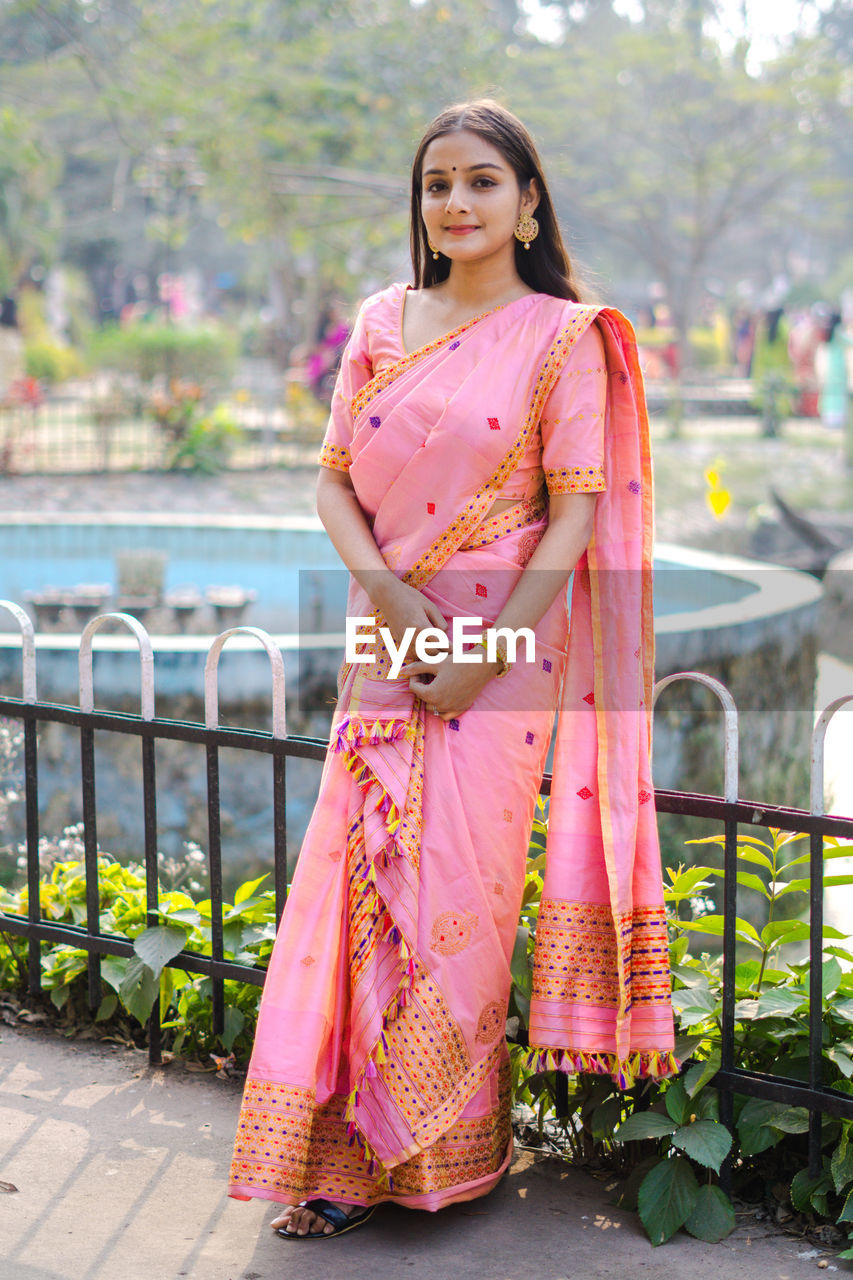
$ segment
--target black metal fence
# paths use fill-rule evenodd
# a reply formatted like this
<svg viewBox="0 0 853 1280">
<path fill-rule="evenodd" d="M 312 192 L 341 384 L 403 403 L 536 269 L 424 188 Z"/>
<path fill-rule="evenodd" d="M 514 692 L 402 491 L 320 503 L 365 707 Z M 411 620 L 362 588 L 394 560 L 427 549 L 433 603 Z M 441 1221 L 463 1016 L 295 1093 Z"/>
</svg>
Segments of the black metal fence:
<svg viewBox="0 0 853 1280">
<path fill-rule="evenodd" d="M 135 736 L 140 741 L 148 924 L 158 924 L 157 788 L 154 744 L 160 739 L 202 744 L 206 751 L 208 844 L 212 937 L 211 956 L 183 950 L 169 962 L 171 966 L 211 978 L 214 1032 L 224 1030 L 226 978 L 263 986 L 264 970 L 224 958 L 219 752 L 226 747 L 270 756 L 274 835 L 274 881 L 278 919 L 286 901 L 289 866 L 286 830 L 287 762 L 295 757 L 323 762 L 327 743 L 315 738 L 287 736 L 285 727 L 283 665 L 274 641 L 254 628 L 236 628 L 215 639 L 209 652 L 205 675 L 205 725 L 153 717 L 153 672 L 147 634 L 136 620 L 120 615 L 139 640 L 142 670 L 142 709 L 139 715 L 98 711 L 93 707 L 91 641 L 106 616 L 92 620 L 81 637 L 81 708 L 37 701 L 32 622 L 20 607 L 0 601 L 17 619 L 23 639 L 23 698 L 0 698 L 0 715 L 23 723 L 28 901 L 27 918 L 0 912 L 0 930 L 28 939 L 30 991 L 40 992 L 40 944 L 62 942 L 88 952 L 89 1003 L 96 1009 L 101 1000 L 100 956 L 132 956 L 134 947 L 128 940 L 99 931 L 98 843 L 94 737 L 101 730 Z M 740 1093 L 805 1108 L 810 1112 L 809 1149 L 811 1170 L 819 1170 L 821 1115 L 853 1118 L 853 1097 L 822 1083 L 823 838 L 853 839 L 853 818 L 823 814 L 823 745 L 829 720 L 853 695 L 831 702 L 818 720 L 812 744 L 812 811 L 748 802 L 737 798 L 737 713 L 730 695 L 716 680 L 693 672 L 661 680 L 656 696 L 677 679 L 692 679 L 712 688 L 724 706 L 726 746 L 725 796 L 715 797 L 657 789 L 656 811 L 721 822 L 725 831 L 722 1038 L 721 1068 L 712 1082 L 721 1092 L 721 1119 L 731 1127 L 733 1094 Z M 805 1081 L 748 1070 L 735 1063 L 735 997 L 737 854 L 739 828 L 744 826 L 804 833 L 810 837 L 810 943 L 809 1079 Z M 50 722 L 79 728 L 87 918 L 86 925 L 54 924 L 41 916 L 39 900 L 39 783 L 38 726 Z M 217 663 L 223 644 L 236 632 L 251 632 L 268 649 L 273 675 L 273 728 L 271 733 L 218 726 Z M 160 1061 L 160 1009 L 155 1003 L 150 1022 L 150 1061 Z M 545 775 L 541 792 L 549 794 L 551 778 Z"/>
</svg>

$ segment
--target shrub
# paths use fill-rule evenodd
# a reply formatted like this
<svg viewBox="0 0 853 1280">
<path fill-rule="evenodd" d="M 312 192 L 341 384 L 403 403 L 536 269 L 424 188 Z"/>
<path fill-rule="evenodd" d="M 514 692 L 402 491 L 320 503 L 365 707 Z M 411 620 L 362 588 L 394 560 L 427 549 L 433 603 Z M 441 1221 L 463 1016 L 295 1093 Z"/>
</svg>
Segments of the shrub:
<svg viewBox="0 0 853 1280">
<path fill-rule="evenodd" d="M 95 366 L 134 373 L 144 382 L 150 382 L 157 378 L 220 382 L 227 379 L 233 370 L 238 348 L 237 337 L 225 330 L 210 326 L 191 329 L 159 324 L 139 324 L 126 328 L 106 328 L 93 335 L 90 348 L 90 359 Z"/>
<path fill-rule="evenodd" d="M 78 351 L 71 347 L 48 340 L 41 340 L 25 343 L 25 368 L 27 376 L 36 379 L 40 382 L 53 385 L 83 375 L 86 371 L 85 361 Z"/>
</svg>

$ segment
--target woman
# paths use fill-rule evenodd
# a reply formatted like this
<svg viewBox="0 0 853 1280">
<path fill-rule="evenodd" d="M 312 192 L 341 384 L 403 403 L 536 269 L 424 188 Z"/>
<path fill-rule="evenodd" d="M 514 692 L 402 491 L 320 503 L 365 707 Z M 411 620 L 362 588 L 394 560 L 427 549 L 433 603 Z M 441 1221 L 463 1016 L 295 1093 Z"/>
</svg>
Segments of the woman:
<svg viewBox="0 0 853 1280">
<path fill-rule="evenodd" d="M 632 335 L 618 313 L 581 306 L 534 144 L 516 117 L 484 100 L 445 111 L 430 125 L 413 162 L 411 231 L 415 287 L 395 285 L 364 303 L 343 359 L 318 484 L 318 513 L 352 574 L 348 613 L 361 620 L 368 662 L 345 662 L 324 774 L 267 979 L 232 1171 L 232 1195 L 269 1197 L 288 1206 L 271 1225 L 287 1238 L 326 1238 L 363 1222 L 380 1200 L 431 1209 L 487 1193 L 507 1168 L 511 1153 L 505 1018 L 513 947 L 535 802 L 562 687 L 546 883 L 539 920 L 530 1031 L 531 1063 L 545 1069 L 607 1072 L 627 1086 L 636 1076 L 669 1074 L 675 1064 L 660 873 L 648 763 L 651 673 L 650 482 L 646 421 Z M 534 660 L 479 646 L 436 663 L 410 659 L 395 679 L 387 678 L 404 636 L 434 627 L 436 639 L 458 618 L 482 619 L 471 627 L 535 628 Z M 570 642 L 564 587 L 575 565 Z"/>
<path fill-rule="evenodd" d="M 835 311 L 830 316 L 825 327 L 817 358 L 820 389 L 819 412 L 823 425 L 834 428 L 842 428 L 846 425 L 849 405 L 849 386 L 847 362 L 847 348 L 849 341 L 844 331 L 841 313 Z"/>
</svg>

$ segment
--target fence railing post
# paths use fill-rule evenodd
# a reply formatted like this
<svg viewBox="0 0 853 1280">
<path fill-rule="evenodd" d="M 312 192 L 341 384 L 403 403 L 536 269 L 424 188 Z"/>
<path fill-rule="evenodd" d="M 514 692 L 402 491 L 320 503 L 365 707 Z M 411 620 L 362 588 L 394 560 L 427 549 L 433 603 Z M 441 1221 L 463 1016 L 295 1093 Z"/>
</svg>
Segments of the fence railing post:
<svg viewBox="0 0 853 1280">
<path fill-rule="evenodd" d="M 24 760 L 28 902 L 28 920 L 37 924 L 40 917 L 40 868 L 39 845 L 37 728 L 35 720 L 27 719 L 24 723 Z M 17 623 L 21 636 L 22 660 L 22 702 L 32 705 L 37 702 L 37 677 L 35 635 L 33 623 L 26 611 L 16 603 L 3 599 L 0 603 L 0 608 L 11 614 Z M 30 994 L 37 995 L 41 992 L 41 953 L 39 940 L 32 935 L 28 941 L 27 981 Z"/>
<path fill-rule="evenodd" d="M 127 627 L 136 638 L 139 649 L 141 680 L 140 687 L 141 719 L 148 722 L 154 719 L 155 706 L 153 649 L 148 631 L 136 618 L 126 613 L 114 612 L 99 615 L 89 621 L 82 632 L 78 658 L 80 708 L 86 715 L 94 712 L 93 640 L 95 635 L 107 622 L 116 621 Z M 81 727 L 81 770 L 86 888 L 87 930 L 93 936 L 100 935 L 97 820 L 95 778 L 94 729 L 85 725 Z M 145 845 L 147 923 L 150 928 L 158 922 L 158 896 L 156 789 L 153 738 L 142 737 L 144 835 Z M 91 950 L 88 956 L 89 1006 L 96 1010 L 101 1000 L 100 956 Z M 149 1022 L 149 1058 L 155 1062 L 160 1061 L 160 1024 L 159 1001 L 155 1001 Z"/>
<path fill-rule="evenodd" d="M 823 835 L 814 830 L 810 835 L 809 890 L 810 905 L 809 956 L 810 961 L 809 984 L 809 1085 L 816 1090 L 822 1086 L 823 992 L 823 876 L 824 872 Z M 817 719 L 811 740 L 810 812 L 818 817 L 825 814 L 825 739 L 830 722 L 838 711 L 853 700 L 852 694 L 840 697 L 828 704 Z M 821 1169 L 821 1111 L 811 1110 L 809 1114 L 809 1169 L 812 1176 L 818 1176 Z"/>
<path fill-rule="evenodd" d="M 738 828 L 736 819 L 727 816 L 724 824 L 723 978 L 721 1033 L 721 1070 L 730 1071 L 734 1064 L 734 1052 L 737 886 L 737 850 Z M 670 675 L 657 682 L 653 697 L 653 709 L 661 693 L 676 681 L 687 680 L 708 688 L 722 705 L 724 718 L 724 800 L 734 806 L 738 801 L 739 778 L 739 744 L 737 707 L 729 690 L 719 681 L 703 673 L 683 672 Z M 731 1132 L 733 1120 L 732 1092 L 724 1087 L 721 1091 L 720 1106 L 721 1120 Z M 721 1183 L 728 1194 L 731 1189 L 731 1165 L 728 1157 L 721 1168 Z"/>
<path fill-rule="evenodd" d="M 239 626 L 227 630 L 216 637 L 209 647 L 204 674 L 205 725 L 207 729 L 219 728 L 218 689 L 218 664 L 224 645 L 235 635 L 248 635 L 258 640 L 270 658 L 272 686 L 272 737 L 281 740 L 287 738 L 284 663 L 281 651 L 273 638 L 259 627 Z M 207 784 L 209 863 L 211 898 L 211 951 L 214 962 L 223 960 L 223 935 L 222 912 L 223 894 L 221 842 L 219 749 L 215 743 L 207 742 Z M 286 789 L 286 757 L 275 755 L 273 759 L 274 849 L 274 873 L 277 919 L 281 917 L 287 890 Z M 212 980 L 213 1032 L 220 1035 L 224 1028 L 224 983 L 220 977 Z"/>
</svg>

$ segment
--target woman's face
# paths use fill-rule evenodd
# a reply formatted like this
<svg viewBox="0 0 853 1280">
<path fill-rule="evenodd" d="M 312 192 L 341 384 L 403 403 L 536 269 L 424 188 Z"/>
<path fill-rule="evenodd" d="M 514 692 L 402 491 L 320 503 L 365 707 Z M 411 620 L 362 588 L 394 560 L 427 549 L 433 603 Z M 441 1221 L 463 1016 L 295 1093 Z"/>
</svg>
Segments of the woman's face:
<svg viewBox="0 0 853 1280">
<path fill-rule="evenodd" d="M 514 232 L 520 213 L 525 210 L 532 212 L 539 201 L 535 178 L 523 192 L 514 171 L 497 148 L 473 132 L 461 130 L 433 139 L 424 153 L 422 176 L 422 214 L 429 240 L 434 247 L 453 261 L 474 262 L 500 255 L 511 255 L 514 251 Z"/>
</svg>

